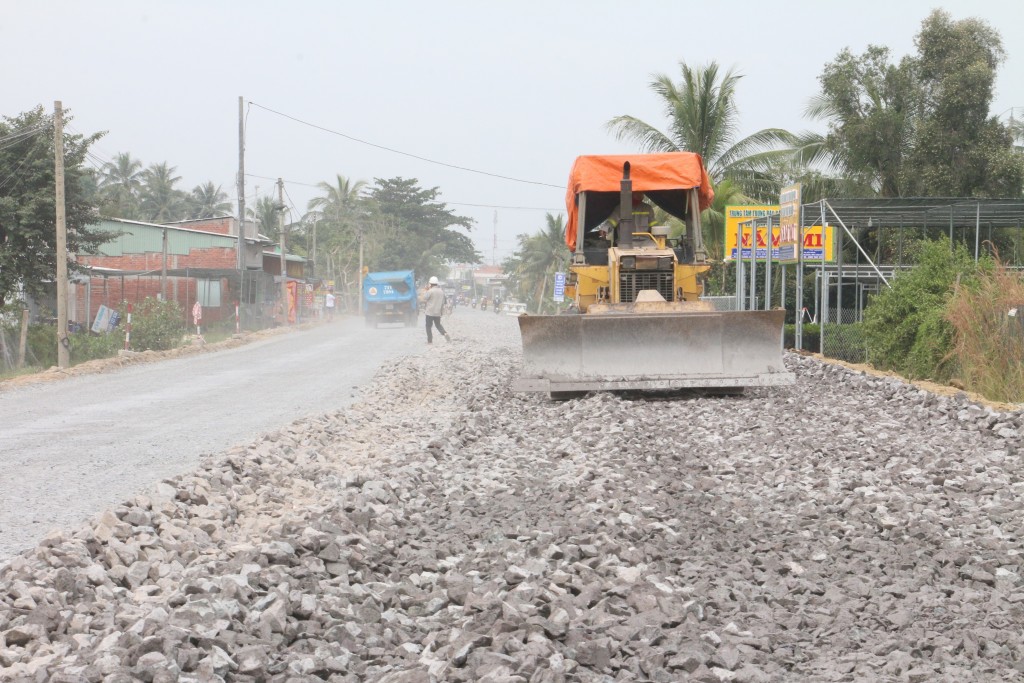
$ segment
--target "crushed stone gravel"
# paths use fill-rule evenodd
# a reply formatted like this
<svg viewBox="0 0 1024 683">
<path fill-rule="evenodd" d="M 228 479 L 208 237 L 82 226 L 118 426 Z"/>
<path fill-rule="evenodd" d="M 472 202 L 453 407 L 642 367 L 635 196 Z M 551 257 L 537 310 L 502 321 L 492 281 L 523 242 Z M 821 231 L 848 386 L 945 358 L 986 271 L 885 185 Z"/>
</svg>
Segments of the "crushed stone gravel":
<svg viewBox="0 0 1024 683">
<path fill-rule="evenodd" d="M 208 458 L 196 472 L 160 484 L 76 529 L 56 531 L 0 570 L 0 679 L 68 681 L 388 681 L 920 681 L 1019 680 L 1024 677 L 1022 547 L 1024 519 L 1023 415 L 925 391 L 894 378 L 876 377 L 789 353 L 785 360 L 798 379 L 794 387 L 760 388 L 735 397 L 674 394 L 594 394 L 565 403 L 509 391 L 521 361 L 514 319 L 466 312 L 452 341 L 379 373 L 357 404 L 335 414 L 309 416 L 242 447 Z"/>
</svg>

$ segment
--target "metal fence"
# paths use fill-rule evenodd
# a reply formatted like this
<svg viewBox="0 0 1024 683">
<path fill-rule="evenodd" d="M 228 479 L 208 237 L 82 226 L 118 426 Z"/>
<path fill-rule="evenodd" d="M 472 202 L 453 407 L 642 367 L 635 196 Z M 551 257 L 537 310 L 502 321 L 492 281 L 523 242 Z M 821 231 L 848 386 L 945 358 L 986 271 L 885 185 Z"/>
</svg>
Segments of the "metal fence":
<svg viewBox="0 0 1024 683">
<path fill-rule="evenodd" d="M 828 311 L 821 327 L 821 351 L 824 356 L 854 363 L 862 363 L 867 361 L 867 352 L 863 330 L 862 310 L 854 309 L 833 309 Z"/>
</svg>

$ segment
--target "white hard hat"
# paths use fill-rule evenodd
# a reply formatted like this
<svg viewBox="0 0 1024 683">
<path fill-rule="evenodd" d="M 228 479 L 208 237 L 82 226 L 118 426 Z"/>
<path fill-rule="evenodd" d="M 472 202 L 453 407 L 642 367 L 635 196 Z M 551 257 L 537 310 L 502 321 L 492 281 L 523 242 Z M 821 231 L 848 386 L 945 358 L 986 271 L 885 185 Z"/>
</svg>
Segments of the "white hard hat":
<svg viewBox="0 0 1024 683">
<path fill-rule="evenodd" d="M 429 284 L 433 285 L 437 285 L 439 284 L 439 280 L 436 276 L 432 276 L 429 280 Z"/>
</svg>

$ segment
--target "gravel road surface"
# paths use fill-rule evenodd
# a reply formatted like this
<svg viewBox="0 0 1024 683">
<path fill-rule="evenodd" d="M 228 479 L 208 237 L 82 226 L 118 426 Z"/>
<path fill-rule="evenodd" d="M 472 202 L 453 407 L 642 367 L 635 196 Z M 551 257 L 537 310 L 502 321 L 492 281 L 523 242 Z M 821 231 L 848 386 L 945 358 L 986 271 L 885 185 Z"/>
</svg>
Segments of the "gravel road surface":
<svg viewBox="0 0 1024 683">
<path fill-rule="evenodd" d="M 348 404 L 382 364 L 423 350 L 424 330 L 391 325 L 372 330 L 354 318 L 342 318 L 332 324 L 271 336 L 231 349 L 124 367 L 105 374 L 75 376 L 59 381 L 0 389 L 0 562 L 36 543 L 49 529 L 66 527 L 125 500 L 161 479 L 191 471 L 203 454 L 218 452 L 310 414 L 336 410 Z"/>
<path fill-rule="evenodd" d="M 512 319 L 468 310 L 449 323 L 455 342 L 424 349 L 420 335 L 410 335 L 410 353 L 378 372 L 349 406 L 311 415 L 202 459 L 193 469 L 115 505 L 86 524 L 54 532 L 0 570 L 0 678 L 98 682 L 331 681 L 531 683 L 694 680 L 708 683 L 782 681 L 1020 681 L 1024 675 L 1024 512 L 1024 415 L 991 411 L 960 396 L 939 397 L 892 378 L 879 378 L 788 354 L 797 386 L 750 390 L 741 396 L 595 394 L 565 403 L 509 392 L 520 363 L 518 335 Z"/>
</svg>

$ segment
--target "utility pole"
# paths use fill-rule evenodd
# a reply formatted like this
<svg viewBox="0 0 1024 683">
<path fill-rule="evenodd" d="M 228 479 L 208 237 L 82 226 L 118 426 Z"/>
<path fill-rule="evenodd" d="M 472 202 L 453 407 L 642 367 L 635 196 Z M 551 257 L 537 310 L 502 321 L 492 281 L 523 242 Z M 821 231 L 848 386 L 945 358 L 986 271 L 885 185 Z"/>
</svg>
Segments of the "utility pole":
<svg viewBox="0 0 1024 683">
<path fill-rule="evenodd" d="M 237 255 L 237 268 L 239 272 L 239 278 L 238 301 L 236 305 L 236 328 L 240 327 L 240 314 L 244 295 L 245 261 L 244 235 L 245 231 L 245 185 L 244 162 L 244 102 L 243 97 L 239 95 L 238 130 L 239 162 L 237 188 L 238 202 L 238 226 Z"/>
<path fill-rule="evenodd" d="M 243 99 L 240 95 L 239 100 L 239 164 L 237 189 L 239 214 L 238 219 L 238 231 L 237 262 L 239 272 L 244 271 L 245 266 L 244 251 L 245 213 L 244 147 L 244 122 Z"/>
<path fill-rule="evenodd" d="M 61 101 L 55 101 L 54 106 L 55 187 L 56 220 L 57 312 L 57 350 L 58 368 L 67 368 L 69 364 L 69 352 L 67 304 L 68 285 L 65 192 L 63 134 L 63 114 Z"/>
<path fill-rule="evenodd" d="M 313 269 L 315 274 L 318 274 L 316 257 L 317 237 L 317 227 L 319 220 L 318 218 L 314 218 L 312 237 L 312 248 L 311 253 L 313 264 Z"/>
<path fill-rule="evenodd" d="M 278 201 L 279 221 L 280 243 L 281 294 L 282 300 L 282 308 L 284 324 L 288 324 L 289 314 L 289 303 L 287 281 L 286 254 L 286 240 L 284 214 L 283 189 L 283 180 L 279 177 L 277 181 L 278 191 Z"/>
<path fill-rule="evenodd" d="M 495 209 L 493 216 L 493 227 L 492 250 L 492 265 L 496 265 L 497 228 L 498 218 L 497 212 Z"/>
<path fill-rule="evenodd" d="M 360 221 L 358 225 L 359 253 L 359 260 L 358 275 L 357 279 L 358 283 L 358 290 L 357 294 L 358 302 L 358 313 L 360 317 L 363 315 L 363 301 L 362 297 L 363 279 L 363 263 L 364 251 L 363 247 L 364 243 L 363 236 L 363 225 Z"/>
<path fill-rule="evenodd" d="M 167 270 L 168 248 L 168 230 L 165 226 L 162 231 L 162 254 L 161 277 L 161 296 L 163 301 L 167 301 Z"/>
</svg>

